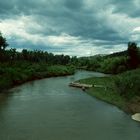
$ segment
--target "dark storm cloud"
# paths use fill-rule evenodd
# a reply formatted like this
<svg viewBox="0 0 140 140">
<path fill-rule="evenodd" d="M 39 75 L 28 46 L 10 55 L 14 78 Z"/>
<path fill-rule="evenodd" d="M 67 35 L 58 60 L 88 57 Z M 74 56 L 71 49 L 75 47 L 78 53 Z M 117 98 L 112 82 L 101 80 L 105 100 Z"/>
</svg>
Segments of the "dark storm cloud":
<svg viewBox="0 0 140 140">
<path fill-rule="evenodd" d="M 51 50 L 59 52 L 66 52 L 71 47 L 73 50 L 74 45 L 78 45 L 82 47 L 82 43 L 90 49 L 91 45 L 93 47 L 108 48 L 117 45 L 121 45 L 130 40 L 130 33 L 135 27 L 139 26 L 136 20 L 127 32 L 128 25 L 134 17 L 139 17 L 138 12 L 140 12 L 140 8 L 138 6 L 138 0 L 106 0 L 102 1 L 96 0 L 9 0 L 0 0 L 0 31 L 2 28 L 2 32 L 6 32 L 8 35 L 12 35 L 12 33 L 15 33 L 15 43 L 12 42 L 11 39 L 8 39 L 12 46 L 16 46 L 17 48 L 21 48 L 23 44 L 23 46 L 29 46 L 30 49 L 34 49 Z M 55 36 L 49 40 L 52 43 L 45 44 L 43 40 L 50 36 Z M 75 42 L 72 47 L 66 43 L 62 44 L 64 43 L 66 38 L 68 41 Z M 7 29 L 11 23 L 17 25 L 17 29 L 12 26 L 8 33 Z M 42 45 L 33 42 L 37 42 L 37 36 L 39 41 L 43 41 Z M 123 19 L 122 15 L 127 15 L 128 19 Z M 54 44 L 55 40 L 59 47 L 58 49 Z M 25 40 L 22 42 L 21 40 L 19 44 L 18 43 L 21 37 Z M 20 27 L 22 30 L 21 35 L 19 32 Z M 67 37 L 61 34 L 67 34 Z M 25 25 L 21 25 L 22 22 Z M 17 46 L 15 45 L 17 42 Z"/>
<path fill-rule="evenodd" d="M 139 4 L 140 6 L 140 1 L 138 0 L 112 0 L 112 2 L 115 6 L 114 12 L 125 14 L 127 14 L 129 16 L 134 17 L 132 18 L 139 17 L 140 17 L 140 13 L 139 15 L 140 11 L 140 9 Z"/>
</svg>

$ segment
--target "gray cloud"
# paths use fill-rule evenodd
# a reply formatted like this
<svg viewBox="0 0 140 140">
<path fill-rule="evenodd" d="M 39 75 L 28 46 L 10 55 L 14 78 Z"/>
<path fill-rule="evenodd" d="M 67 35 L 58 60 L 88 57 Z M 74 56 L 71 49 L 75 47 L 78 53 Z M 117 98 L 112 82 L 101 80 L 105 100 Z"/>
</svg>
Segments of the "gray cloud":
<svg viewBox="0 0 140 140">
<path fill-rule="evenodd" d="M 23 0 L 25 1 L 17 0 L 5 0 L 0 2 L 0 29 L 7 38 L 11 46 L 16 46 L 16 48 L 26 48 L 25 46 L 30 49 L 40 49 L 55 52 L 68 54 L 69 52 L 74 53 L 74 48 L 76 52 L 77 50 L 77 55 L 83 51 L 83 55 L 87 55 L 92 49 L 95 53 L 100 53 L 102 49 L 106 49 L 109 51 L 111 49 L 115 51 L 125 49 L 123 45 L 132 39 L 138 42 L 140 35 L 139 31 L 136 35 L 133 31 L 135 28 L 140 27 L 140 21 L 138 12 L 140 12 L 138 5 L 140 0 L 117 0 L 103 0 L 105 1 L 97 0 L 58 0 L 60 1 L 52 0 Z M 87 54 L 84 54 L 84 49 L 88 50 Z M 77 45 L 79 49 L 78 52 Z"/>
<path fill-rule="evenodd" d="M 139 15 L 140 11 L 140 7 L 139 9 L 140 1 L 138 0 L 123 0 L 115 1 L 117 0 L 112 0 L 112 2 L 115 6 L 114 12 L 121 13 L 121 14 L 125 14 L 132 17 L 133 18 L 140 17 L 140 13 Z"/>
</svg>

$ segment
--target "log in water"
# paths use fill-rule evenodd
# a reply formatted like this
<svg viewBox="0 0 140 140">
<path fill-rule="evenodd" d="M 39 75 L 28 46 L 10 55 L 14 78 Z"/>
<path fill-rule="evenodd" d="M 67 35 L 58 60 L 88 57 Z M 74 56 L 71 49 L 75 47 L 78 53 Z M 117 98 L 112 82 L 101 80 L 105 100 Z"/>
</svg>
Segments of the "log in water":
<svg viewBox="0 0 140 140">
<path fill-rule="evenodd" d="M 69 86 L 81 88 L 89 88 L 93 87 L 93 85 L 85 84 L 75 82 L 71 82 L 69 85 Z"/>
</svg>

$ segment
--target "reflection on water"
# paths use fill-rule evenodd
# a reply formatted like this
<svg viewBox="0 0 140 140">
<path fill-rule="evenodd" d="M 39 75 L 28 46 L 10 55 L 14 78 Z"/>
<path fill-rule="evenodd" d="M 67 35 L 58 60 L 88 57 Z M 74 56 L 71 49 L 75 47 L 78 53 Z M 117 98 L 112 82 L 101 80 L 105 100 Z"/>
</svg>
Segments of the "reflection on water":
<svg viewBox="0 0 140 140">
<path fill-rule="evenodd" d="M 67 86 L 71 82 L 83 78 L 94 76 L 105 76 L 104 74 L 84 71 L 79 71 L 73 76 L 59 77 L 40 80 L 28 83 L 12 89 L 11 93 L 0 95 L 0 140 L 140 140 L 140 126 L 136 121 L 131 120 L 130 116 L 126 114 L 114 106 L 110 105 L 106 103 L 93 98 L 82 91 L 82 90 Z"/>
</svg>

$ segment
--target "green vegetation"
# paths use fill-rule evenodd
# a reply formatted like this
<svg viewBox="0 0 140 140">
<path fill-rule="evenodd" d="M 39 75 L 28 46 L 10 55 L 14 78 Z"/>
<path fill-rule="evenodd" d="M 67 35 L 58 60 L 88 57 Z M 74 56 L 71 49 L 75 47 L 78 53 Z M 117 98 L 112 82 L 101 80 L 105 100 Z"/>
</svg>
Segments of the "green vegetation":
<svg viewBox="0 0 140 140">
<path fill-rule="evenodd" d="M 122 57 L 107 58 L 100 63 L 100 71 L 106 73 L 117 74 L 123 72 L 127 70 L 127 57 L 121 56 Z"/>
<path fill-rule="evenodd" d="M 74 67 L 70 66 L 55 65 L 51 66 L 46 64 L 42 64 L 34 63 L 35 64 L 25 62 L 23 63 L 17 62 L 9 66 L 9 63 L 1 63 L 0 66 L 0 91 L 22 83 L 33 80 L 38 79 L 50 77 L 59 76 L 63 76 L 67 75 L 74 74 Z"/>
<path fill-rule="evenodd" d="M 5 50 L 8 44 L 5 38 L 4 38 L 0 32 L 0 91 L 28 81 L 38 79 L 55 76 L 63 76 L 73 74 L 75 67 L 93 71 L 96 71 L 113 74 L 118 74 L 118 75 L 106 77 L 96 78 L 91 78 L 79 81 L 85 83 L 98 85 L 102 87 L 94 87 L 88 90 L 87 92 L 92 95 L 98 98 L 108 102 L 116 105 L 121 108 L 130 112 L 135 112 L 140 111 L 140 86 L 139 88 L 140 82 L 140 50 L 135 42 L 128 42 L 128 49 L 125 51 L 116 53 L 109 55 L 99 55 L 88 57 L 83 57 L 79 58 L 75 57 L 71 57 L 67 55 L 55 55 L 51 53 L 40 51 L 38 50 L 30 51 L 26 49 L 23 49 L 22 52 L 17 52 L 16 49 L 12 48 L 9 50 Z M 127 71 L 131 69 L 133 71 Z"/>
<path fill-rule="evenodd" d="M 140 50 L 136 43 L 134 42 L 129 42 L 128 45 L 128 49 L 126 51 L 114 53 L 109 55 L 99 55 L 88 57 L 82 57 L 78 59 L 77 64 L 79 67 L 80 68 L 92 71 L 97 71 L 105 73 L 114 74 L 118 74 L 128 70 L 135 69 L 140 67 Z"/>
<path fill-rule="evenodd" d="M 33 80 L 38 79 L 49 77 L 58 76 L 63 76 L 67 75 L 74 74 L 75 69 L 73 65 L 75 59 L 71 58 L 67 55 L 55 55 L 51 53 L 40 51 L 39 50 L 31 51 L 24 49 L 23 48 L 22 52 L 17 52 L 16 49 L 12 48 L 10 50 L 6 50 L 6 48 L 8 45 L 6 40 L 2 35 L 0 32 L 0 91 L 7 89 L 19 84 L 29 81 Z"/>
<path fill-rule="evenodd" d="M 140 69 L 135 69 L 137 70 L 129 71 L 128 71 L 119 75 L 116 76 L 115 81 L 115 85 L 116 89 L 119 94 L 120 95 L 124 97 L 128 100 L 130 100 L 136 97 L 140 97 L 140 85 L 139 87 L 140 83 Z"/>
<path fill-rule="evenodd" d="M 140 81 L 140 69 L 135 69 L 137 70 L 128 71 L 124 73 L 118 75 L 105 77 L 99 77 L 101 78 L 96 77 L 80 80 L 81 83 L 91 84 L 95 85 L 95 87 L 88 89 L 87 92 L 88 93 L 93 96 L 110 103 L 115 105 L 124 110 L 127 112 L 133 113 L 140 112 L 140 89 L 139 85 Z M 96 85 L 103 86 L 101 87 L 96 86 Z"/>
<path fill-rule="evenodd" d="M 140 50 L 136 43 L 134 42 L 129 42 L 128 45 L 128 49 L 125 51 L 103 56 L 99 55 L 91 57 L 87 57 L 79 58 L 79 67 L 89 70 L 97 71 L 109 74 L 118 74 L 113 76 L 97 78 L 96 77 L 82 80 L 80 80 L 80 82 L 89 84 L 98 85 L 102 87 L 96 87 L 96 86 L 86 91 L 91 95 L 96 97 L 100 99 L 115 105 L 128 112 L 134 113 L 136 112 L 140 112 L 140 61 Z"/>
</svg>

